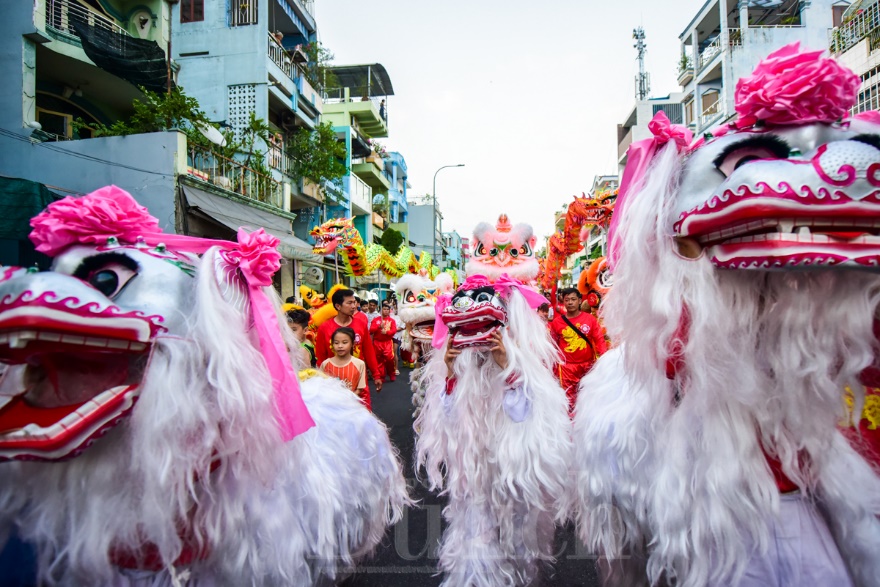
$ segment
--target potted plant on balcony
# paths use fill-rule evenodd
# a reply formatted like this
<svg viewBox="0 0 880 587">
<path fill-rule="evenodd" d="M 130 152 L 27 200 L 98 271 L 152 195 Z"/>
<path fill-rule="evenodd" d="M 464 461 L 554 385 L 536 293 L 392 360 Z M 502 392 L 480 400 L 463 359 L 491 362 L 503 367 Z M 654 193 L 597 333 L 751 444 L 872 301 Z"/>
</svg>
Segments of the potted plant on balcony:
<svg viewBox="0 0 880 587">
<path fill-rule="evenodd" d="M 369 140 L 367 142 L 371 149 L 371 154 L 364 159 L 368 162 L 371 162 L 382 168 L 383 166 L 382 158 L 383 160 L 387 155 L 387 151 L 385 147 L 377 141 Z"/>
<path fill-rule="evenodd" d="M 339 184 L 348 171 L 345 164 L 346 152 L 345 145 L 337 139 L 335 131 L 329 123 L 322 123 L 313 130 L 300 127 L 290 134 L 286 146 L 286 151 L 293 161 L 292 175 L 299 180 L 308 180 L 314 183 L 323 195 L 325 183 Z"/>
</svg>

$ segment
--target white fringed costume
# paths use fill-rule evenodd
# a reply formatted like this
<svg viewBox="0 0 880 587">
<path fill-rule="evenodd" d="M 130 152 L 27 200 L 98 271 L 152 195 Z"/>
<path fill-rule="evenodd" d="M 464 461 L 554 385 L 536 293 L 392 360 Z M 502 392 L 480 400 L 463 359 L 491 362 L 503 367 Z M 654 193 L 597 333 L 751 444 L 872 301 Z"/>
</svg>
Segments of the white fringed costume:
<svg viewBox="0 0 880 587">
<path fill-rule="evenodd" d="M 143 243 L 129 244 L 121 234 L 119 241 L 67 248 L 57 256 L 51 273 L 5 275 L 0 285 L 0 331 L 10 334 L 13 300 L 29 301 L 39 316 L 59 315 L 66 323 L 108 332 L 109 348 L 119 348 L 122 329 L 140 328 L 138 321 L 154 323 L 153 335 L 144 339 L 149 354 L 94 353 L 79 347 L 87 338 L 65 338 L 46 349 L 51 359 L 34 360 L 39 370 L 26 376 L 32 381 L 54 368 L 58 397 L 87 399 L 110 383 L 134 384 L 134 408 L 114 415 L 111 424 L 56 462 L 53 455 L 34 454 L 50 462 L 0 462 L 0 534 L 13 523 L 21 537 L 37 547 L 40 581 L 50 585 L 329 585 L 353 570 L 353 565 L 372 550 L 409 501 L 399 463 L 385 427 L 338 381 L 314 375 L 301 383 L 301 396 L 315 425 L 287 442 L 281 439 L 273 396 L 273 385 L 248 304 L 250 292 L 222 248 L 213 247 L 201 256 Z M 138 207 L 121 189 L 106 188 L 82 199 L 98 197 L 126 208 Z M 0 351 L 5 361 L 18 362 L 37 341 L 16 347 L 4 339 Z M 96 362 L 85 376 L 63 357 L 70 352 Z M 23 450 L 5 430 L 0 439 L 4 457 Z M 2 391 L 15 390 L 23 368 L 11 367 Z M 26 393 L 44 403 L 48 386 L 37 382 Z M 263 288 L 279 316 L 280 304 L 272 288 Z M 100 289 L 113 272 L 121 286 Z M 99 372 L 122 370 L 124 382 Z M 71 316 L 66 318 L 55 300 L 64 299 Z M 296 344 L 285 327 L 281 333 L 288 346 Z"/>
<path fill-rule="evenodd" d="M 501 329 L 509 365 L 502 371 L 486 346 L 466 347 L 454 362 L 454 385 L 447 385 L 446 344 L 433 353 L 421 376 L 427 389 L 424 407 L 417 421 L 417 466 L 425 469 L 430 488 L 440 490 L 449 500 L 443 514 L 449 524 L 441 542 L 439 567 L 445 574 L 443 585 L 449 587 L 527 585 L 539 576 L 541 561 L 550 561 L 555 524 L 568 518 L 569 508 L 570 424 L 565 396 L 551 372 L 557 352 L 547 333 L 546 326 L 517 287 L 510 287 L 492 302 L 505 306 L 508 324 Z M 466 307 L 469 302 L 457 304 L 458 296 L 474 287 L 472 275 L 452 300 L 452 306 Z M 438 301 L 438 318 L 443 309 Z"/>
<path fill-rule="evenodd" d="M 619 227 L 612 243 L 615 284 L 603 306 L 606 327 L 620 347 L 606 354 L 582 382 L 574 425 L 577 507 L 580 537 L 597 553 L 609 559 L 605 572 L 608 585 L 674 584 L 679 587 L 785 585 L 880 586 L 880 477 L 839 431 L 851 418 L 844 391 L 848 385 L 854 391 L 855 414 L 860 414 L 864 394 L 858 379 L 877 351 L 872 325 L 880 300 L 880 275 L 862 270 L 876 268 L 880 244 L 873 227 L 880 224 L 880 182 L 870 176 L 880 163 L 880 125 L 864 120 L 836 121 L 850 105 L 821 110 L 813 122 L 776 118 L 752 127 L 745 93 L 737 95 L 740 120 L 689 148 L 686 133 L 655 117 L 653 152 L 646 173 L 633 175 L 625 202 L 618 200 Z M 808 103 L 815 96 L 848 96 L 859 80 L 833 70 L 811 79 L 833 79 L 835 92 L 815 90 L 799 102 Z M 799 57 L 795 45 L 770 56 L 786 76 L 785 59 L 815 61 L 819 54 Z M 803 113 L 791 108 L 779 111 L 808 119 Z M 777 88 L 802 87 L 778 81 Z"/>
</svg>

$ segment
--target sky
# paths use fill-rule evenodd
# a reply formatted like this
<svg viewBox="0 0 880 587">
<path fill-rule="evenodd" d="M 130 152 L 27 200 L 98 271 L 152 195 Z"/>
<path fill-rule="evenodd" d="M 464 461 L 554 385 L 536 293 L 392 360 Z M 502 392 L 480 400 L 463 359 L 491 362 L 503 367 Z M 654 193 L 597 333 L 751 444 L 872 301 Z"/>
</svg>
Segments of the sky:
<svg viewBox="0 0 880 587">
<path fill-rule="evenodd" d="M 444 216 L 443 231 L 455 230 L 467 238 L 479 221 L 495 221 L 503 211 L 513 223 L 530 222 L 539 238 L 538 248 L 553 230 L 553 214 L 576 195 L 589 191 L 595 175 L 617 173 L 617 124 L 622 123 L 635 104 L 634 79 L 638 69 L 632 31 L 637 25 L 645 28 L 647 48 L 646 68 L 651 76 L 651 96 L 658 97 L 680 90 L 676 80 L 681 45 L 678 38 L 705 0 L 505 0 L 314 0 L 320 42 L 335 55 L 333 65 L 381 63 L 389 74 L 395 93 L 388 101 L 389 137 L 378 141 L 404 156 L 409 170 L 409 198 L 432 193 L 434 173 L 442 166 L 463 163 L 466 167 L 444 169 L 436 175 L 437 202 Z"/>
</svg>

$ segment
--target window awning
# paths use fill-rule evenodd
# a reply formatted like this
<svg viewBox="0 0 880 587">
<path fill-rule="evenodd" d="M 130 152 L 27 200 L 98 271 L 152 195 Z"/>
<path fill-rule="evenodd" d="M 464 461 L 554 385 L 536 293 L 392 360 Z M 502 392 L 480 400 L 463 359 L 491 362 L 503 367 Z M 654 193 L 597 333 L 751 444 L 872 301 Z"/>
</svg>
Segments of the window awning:
<svg viewBox="0 0 880 587">
<path fill-rule="evenodd" d="M 181 185 L 188 208 L 197 208 L 203 213 L 235 231 L 241 227 L 251 231 L 264 228 L 266 232 L 276 236 L 280 241 L 278 249 L 282 256 L 286 258 L 319 263 L 323 258 L 319 255 L 312 253 L 312 246 L 292 234 L 289 220 L 272 214 L 181 183 Z"/>
</svg>

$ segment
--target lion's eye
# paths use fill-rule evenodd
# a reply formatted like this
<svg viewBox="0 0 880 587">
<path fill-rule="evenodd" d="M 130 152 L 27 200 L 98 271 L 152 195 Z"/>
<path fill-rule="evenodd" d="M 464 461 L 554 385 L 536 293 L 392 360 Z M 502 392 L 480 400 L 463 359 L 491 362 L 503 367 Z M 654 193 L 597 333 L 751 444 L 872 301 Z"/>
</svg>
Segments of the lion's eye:
<svg viewBox="0 0 880 587">
<path fill-rule="evenodd" d="M 139 267 L 138 263 L 126 255 L 118 252 L 108 252 L 85 258 L 73 274 L 73 276 L 87 283 L 107 297 L 112 299 L 118 295 L 134 277 L 138 275 Z"/>
<path fill-rule="evenodd" d="M 772 135 L 765 135 L 751 138 L 728 146 L 713 162 L 715 166 L 725 177 L 729 177 L 736 169 L 750 162 L 756 161 L 788 159 L 790 151 L 789 145 L 779 137 Z"/>
</svg>

